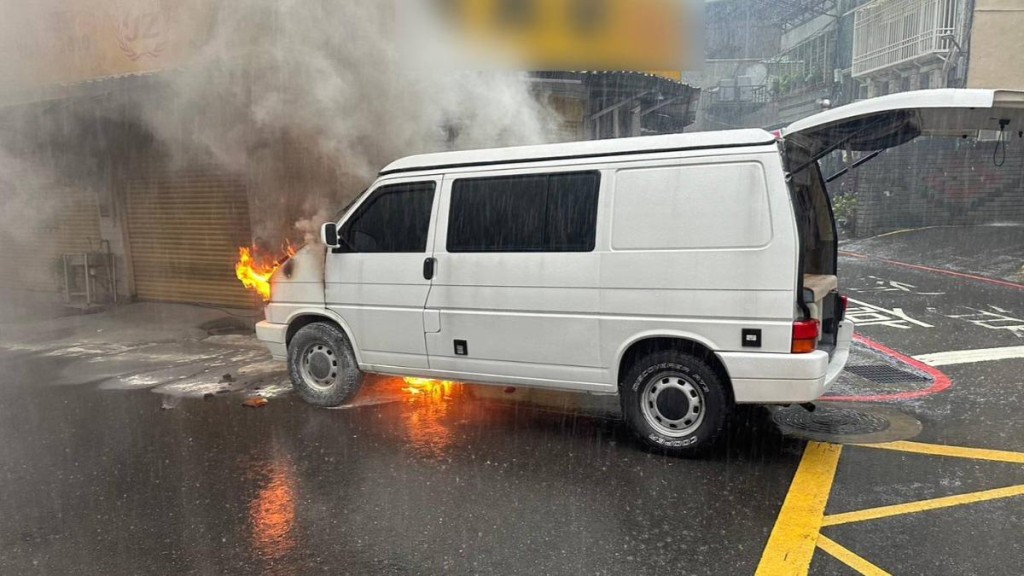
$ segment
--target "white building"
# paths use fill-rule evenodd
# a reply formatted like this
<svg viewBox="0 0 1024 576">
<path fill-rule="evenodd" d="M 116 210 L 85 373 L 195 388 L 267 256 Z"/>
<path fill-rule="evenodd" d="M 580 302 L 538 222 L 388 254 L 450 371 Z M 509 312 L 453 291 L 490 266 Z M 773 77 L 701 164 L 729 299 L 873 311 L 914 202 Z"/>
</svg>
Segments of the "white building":
<svg viewBox="0 0 1024 576">
<path fill-rule="evenodd" d="M 858 85 L 857 99 L 874 97 L 891 93 L 930 88 L 963 87 L 966 81 L 968 38 L 972 19 L 974 2 L 970 0 L 872 0 L 854 11 L 853 59 L 851 73 Z"/>
</svg>

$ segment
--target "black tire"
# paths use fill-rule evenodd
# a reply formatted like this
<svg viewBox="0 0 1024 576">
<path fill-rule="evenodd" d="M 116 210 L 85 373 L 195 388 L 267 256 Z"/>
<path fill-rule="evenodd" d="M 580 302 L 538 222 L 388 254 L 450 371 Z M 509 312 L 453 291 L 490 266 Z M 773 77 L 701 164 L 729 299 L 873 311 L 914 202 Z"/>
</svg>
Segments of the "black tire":
<svg viewBox="0 0 1024 576">
<path fill-rule="evenodd" d="M 731 408 L 731 401 L 718 374 L 703 360 L 679 351 L 663 350 L 646 354 L 628 368 L 621 389 L 620 397 L 624 418 L 646 448 L 668 455 L 687 457 L 699 456 L 719 440 Z"/>
<path fill-rule="evenodd" d="M 325 323 L 314 323 L 302 328 L 292 339 L 288 347 L 288 364 L 289 374 L 295 390 L 304 401 L 317 407 L 338 407 L 352 400 L 359 393 L 365 376 L 360 370 L 350 342 L 342 330 L 333 324 Z"/>
</svg>

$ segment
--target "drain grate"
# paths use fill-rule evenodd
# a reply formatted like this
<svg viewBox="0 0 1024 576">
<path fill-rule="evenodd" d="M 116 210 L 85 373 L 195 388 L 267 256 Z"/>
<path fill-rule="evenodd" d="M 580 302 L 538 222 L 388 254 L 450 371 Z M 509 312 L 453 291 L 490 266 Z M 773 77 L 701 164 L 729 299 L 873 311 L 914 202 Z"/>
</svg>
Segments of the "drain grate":
<svg viewBox="0 0 1024 576">
<path fill-rule="evenodd" d="M 844 369 L 848 372 L 879 384 L 888 384 L 922 382 L 929 382 L 930 378 L 916 373 L 900 369 L 889 365 L 874 364 L 872 365 L 854 365 L 848 366 Z"/>
<path fill-rule="evenodd" d="M 773 417 L 776 424 L 789 429 L 807 433 L 834 436 L 844 436 L 874 434 L 886 431 L 890 426 L 890 421 L 885 417 L 867 412 L 841 408 L 819 407 L 813 412 L 809 412 L 799 407 L 793 407 L 776 411 Z"/>
</svg>

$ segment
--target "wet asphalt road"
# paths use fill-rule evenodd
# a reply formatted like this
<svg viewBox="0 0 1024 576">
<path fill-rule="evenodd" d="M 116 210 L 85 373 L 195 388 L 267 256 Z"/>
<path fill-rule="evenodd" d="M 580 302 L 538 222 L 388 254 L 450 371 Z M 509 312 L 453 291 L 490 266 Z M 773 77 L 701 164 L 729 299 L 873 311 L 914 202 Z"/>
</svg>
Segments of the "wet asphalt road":
<svg viewBox="0 0 1024 576">
<path fill-rule="evenodd" d="M 853 300 L 850 313 L 863 321 L 857 325 L 858 334 L 911 357 L 954 351 L 1024 347 L 1024 289 L 860 258 L 842 257 L 840 262 L 841 284 Z M 1024 556 L 1024 496 L 833 527 L 821 532 L 889 573 L 919 575 L 1020 574 Z M 895 409 L 922 422 L 922 431 L 913 441 L 926 444 L 977 448 L 1024 453 L 1024 358 L 948 365 L 937 368 L 951 380 L 950 389 L 917 398 L 870 404 Z M 1020 485 L 1024 484 L 1024 465 L 846 447 L 839 462 L 825 514 L 835 514 Z M 811 563 L 811 575 L 853 574 L 858 573 L 818 548 Z"/>
<path fill-rule="evenodd" d="M 855 258 L 841 258 L 841 282 L 851 299 L 851 311 L 856 310 L 856 316 L 868 320 L 857 325 L 857 333 L 909 356 L 966 350 L 1024 347 L 1024 289 Z M 952 387 L 943 393 L 894 404 L 901 410 L 918 418 L 925 424 L 920 441 L 966 445 L 996 449 L 1024 451 L 1024 418 L 1020 417 L 1024 401 L 1024 358 L 998 361 L 948 365 L 937 367 L 952 380 Z"/>
<path fill-rule="evenodd" d="M 613 419 L 475 400 L 464 391 L 447 400 L 420 398 L 343 410 L 313 410 L 288 394 L 257 410 L 242 407 L 237 396 L 182 401 L 174 410 L 162 410 L 162 396 L 146 391 L 103 391 L 91 385 L 48 386 L 48 382 L 65 377 L 61 361 L 4 355 L 0 411 L 0 573 L 9 574 L 166 574 L 170 573 L 367 574 L 499 573 L 504 574 L 622 573 L 752 573 L 800 454 L 801 442 L 782 440 L 757 410 L 722 452 L 701 463 L 667 459 L 639 451 L 620 422 Z"/>
<path fill-rule="evenodd" d="M 184 347 L 161 343 L 138 351 L 99 347 L 58 354 L 39 348 L 0 351 L 0 574 L 224 574 L 439 574 L 655 574 L 753 574 L 803 452 L 804 441 L 782 437 L 763 408 L 742 409 L 727 444 L 704 461 L 666 459 L 640 450 L 612 409 L 566 397 L 563 408 L 529 406 L 458 387 L 448 395 L 408 395 L 397 380 L 373 383 L 353 409 L 316 411 L 289 394 L 275 394 L 264 409 L 244 408 L 245 385 L 202 384 L 194 377 L 206 364 L 214 375 L 260 358 L 250 350 L 205 352 L 202 343 Z M 866 323 L 858 333 L 911 356 L 954 350 L 1024 345 L 1024 334 L 1008 327 L 1014 322 L 983 322 L 991 312 L 1016 320 L 1024 315 L 1024 291 L 866 260 L 843 258 L 843 282 L 857 301 L 913 320 L 908 326 Z M 1020 528 L 1024 523 L 1024 502 L 1021 498 L 829 529 L 828 535 L 895 574 L 1016 573 L 1024 558 Z M 954 383 L 946 392 L 884 405 L 921 420 L 924 429 L 916 441 L 1024 452 L 1024 419 L 1019 417 L 1024 383 L 1024 359 L 941 367 Z M 850 448 L 840 461 L 828 513 L 891 503 L 1024 483 L 1024 466 L 968 463 Z M 157 382 L 142 377 L 161 368 L 194 398 L 152 393 Z M 819 549 L 811 566 L 811 574 L 847 574 L 849 569 Z M 264 387 L 284 377 L 273 365 L 250 380 Z M 203 400 L 202 393 L 221 389 L 235 391 Z"/>
</svg>

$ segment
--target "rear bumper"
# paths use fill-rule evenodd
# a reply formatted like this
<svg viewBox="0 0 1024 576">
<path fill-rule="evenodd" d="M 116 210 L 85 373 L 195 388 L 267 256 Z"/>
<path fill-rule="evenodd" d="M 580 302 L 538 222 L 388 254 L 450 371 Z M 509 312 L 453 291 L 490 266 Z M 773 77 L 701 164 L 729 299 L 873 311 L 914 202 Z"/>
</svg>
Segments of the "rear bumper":
<svg viewBox="0 0 1024 576">
<path fill-rule="evenodd" d="M 280 324 L 275 324 L 265 321 L 257 324 L 256 329 L 257 338 L 268 348 L 274 359 L 279 360 L 287 360 L 287 337 L 288 325 Z"/>
<path fill-rule="evenodd" d="M 814 402 L 826 394 L 838 378 L 848 361 L 854 329 L 852 322 L 844 322 L 840 325 L 836 348 L 830 361 L 829 354 L 821 350 L 808 354 L 777 354 L 721 353 L 720 356 L 730 375 L 736 402 L 743 404 L 788 404 Z"/>
</svg>

